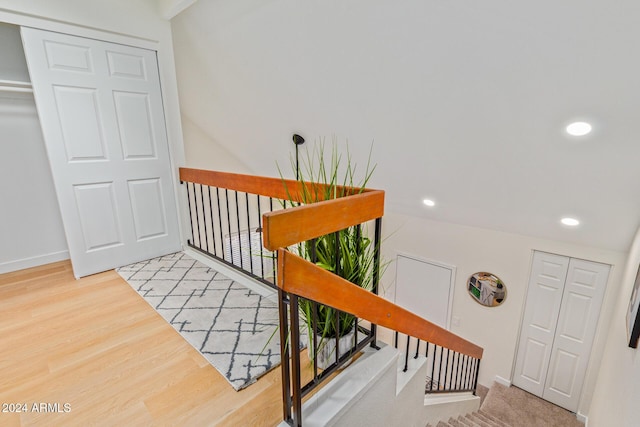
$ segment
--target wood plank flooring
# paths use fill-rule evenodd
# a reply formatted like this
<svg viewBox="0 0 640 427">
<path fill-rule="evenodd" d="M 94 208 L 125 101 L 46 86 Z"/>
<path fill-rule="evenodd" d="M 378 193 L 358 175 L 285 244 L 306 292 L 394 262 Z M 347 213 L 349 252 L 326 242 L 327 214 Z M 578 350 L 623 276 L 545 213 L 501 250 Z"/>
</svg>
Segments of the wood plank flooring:
<svg viewBox="0 0 640 427">
<path fill-rule="evenodd" d="M 165 425 L 188 426 L 275 426 L 281 421 L 281 385 L 279 368 L 275 369 L 244 390 L 236 392 L 218 372 L 169 325 L 115 272 L 111 271 L 75 280 L 69 262 L 65 261 L 21 271 L 0 275 L 0 404 L 0 426 L 9 426 Z M 16 408 L 9 404 L 27 404 L 28 413 L 2 412 Z M 42 403 L 49 404 L 48 412 L 34 412 L 34 403 L 39 410 Z"/>
</svg>

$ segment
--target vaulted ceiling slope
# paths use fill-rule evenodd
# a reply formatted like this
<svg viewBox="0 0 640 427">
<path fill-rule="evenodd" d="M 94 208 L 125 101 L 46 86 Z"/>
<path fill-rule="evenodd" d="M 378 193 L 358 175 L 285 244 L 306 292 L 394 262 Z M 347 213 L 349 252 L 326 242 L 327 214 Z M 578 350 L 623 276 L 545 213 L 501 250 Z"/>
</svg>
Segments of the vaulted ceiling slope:
<svg viewBox="0 0 640 427">
<path fill-rule="evenodd" d="M 246 0 L 200 0 L 171 20 L 173 32 L 182 114 L 209 136 L 208 143 L 231 152 L 255 174 L 277 175 L 276 161 L 288 168 L 292 132 L 302 133 L 309 141 L 335 135 L 342 146 L 347 138 L 354 158 L 363 168 L 372 142 L 376 173 L 371 185 L 387 191 L 388 209 L 444 221 L 616 250 L 626 251 L 640 222 L 640 146 L 635 128 L 640 122 L 640 3 L 632 1 L 581 0 L 521 2 L 505 0 L 410 0 L 399 2 L 384 0 Z M 595 130 L 582 140 L 563 133 L 565 125 L 575 119 L 591 121 Z M 565 215 L 579 218 L 582 225 L 572 230 L 558 223 Z M 436 200 L 436 206 L 428 210 L 421 202 L 424 197 Z"/>
</svg>

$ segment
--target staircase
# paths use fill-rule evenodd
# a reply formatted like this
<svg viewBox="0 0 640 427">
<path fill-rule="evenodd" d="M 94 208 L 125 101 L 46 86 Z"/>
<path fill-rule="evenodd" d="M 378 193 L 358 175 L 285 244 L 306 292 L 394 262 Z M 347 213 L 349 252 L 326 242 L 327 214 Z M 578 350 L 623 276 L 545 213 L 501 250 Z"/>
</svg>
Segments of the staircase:
<svg viewBox="0 0 640 427">
<path fill-rule="evenodd" d="M 435 427 L 510 427 L 509 425 L 501 421 L 489 414 L 481 410 L 462 416 L 462 415 L 455 418 L 451 418 L 447 421 L 440 421 Z M 432 425 L 428 423 L 427 427 L 432 427 Z"/>
</svg>

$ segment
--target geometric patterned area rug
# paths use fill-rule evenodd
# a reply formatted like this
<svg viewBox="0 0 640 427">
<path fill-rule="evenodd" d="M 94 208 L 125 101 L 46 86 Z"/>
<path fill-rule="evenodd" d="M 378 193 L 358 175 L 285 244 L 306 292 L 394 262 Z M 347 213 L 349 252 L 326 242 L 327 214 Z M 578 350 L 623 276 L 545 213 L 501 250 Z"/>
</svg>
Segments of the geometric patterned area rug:
<svg viewBox="0 0 640 427">
<path fill-rule="evenodd" d="M 246 387 L 280 363 L 280 342 L 278 329 L 278 311 L 277 304 L 180 252 L 121 267 L 116 270 L 144 299 L 220 372 L 237 391 Z"/>
</svg>

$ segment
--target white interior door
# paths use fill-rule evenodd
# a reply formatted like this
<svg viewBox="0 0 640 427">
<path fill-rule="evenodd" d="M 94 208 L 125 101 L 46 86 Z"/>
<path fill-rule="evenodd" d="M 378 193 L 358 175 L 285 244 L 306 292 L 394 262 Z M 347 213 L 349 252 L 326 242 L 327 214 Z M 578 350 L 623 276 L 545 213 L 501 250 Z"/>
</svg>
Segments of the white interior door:
<svg viewBox="0 0 640 427">
<path fill-rule="evenodd" d="M 452 267 L 404 256 L 398 256 L 397 261 L 396 284 L 396 303 L 416 314 L 446 329 L 450 329 L 450 311 L 452 307 L 454 271 Z"/>
<path fill-rule="evenodd" d="M 576 259 L 571 259 L 565 284 L 562 304 L 543 395 L 544 399 L 575 412 L 578 406 L 585 375 L 609 273 L 610 266 L 602 264 Z"/>
<path fill-rule="evenodd" d="M 517 356 L 513 384 L 562 407 L 575 412 L 578 406 L 587 366 L 610 268 L 608 265 L 539 252 L 535 252 Z"/>
<path fill-rule="evenodd" d="M 22 38 L 35 97 L 75 275 L 80 277 L 179 250 L 180 240 L 156 56 L 153 51 L 23 27 Z"/>
<path fill-rule="evenodd" d="M 535 395 L 542 396 L 556 329 L 558 316 L 562 300 L 562 296 L 570 258 L 541 252 L 535 252 L 529 285 L 516 362 L 515 375 L 511 383 Z"/>
</svg>

